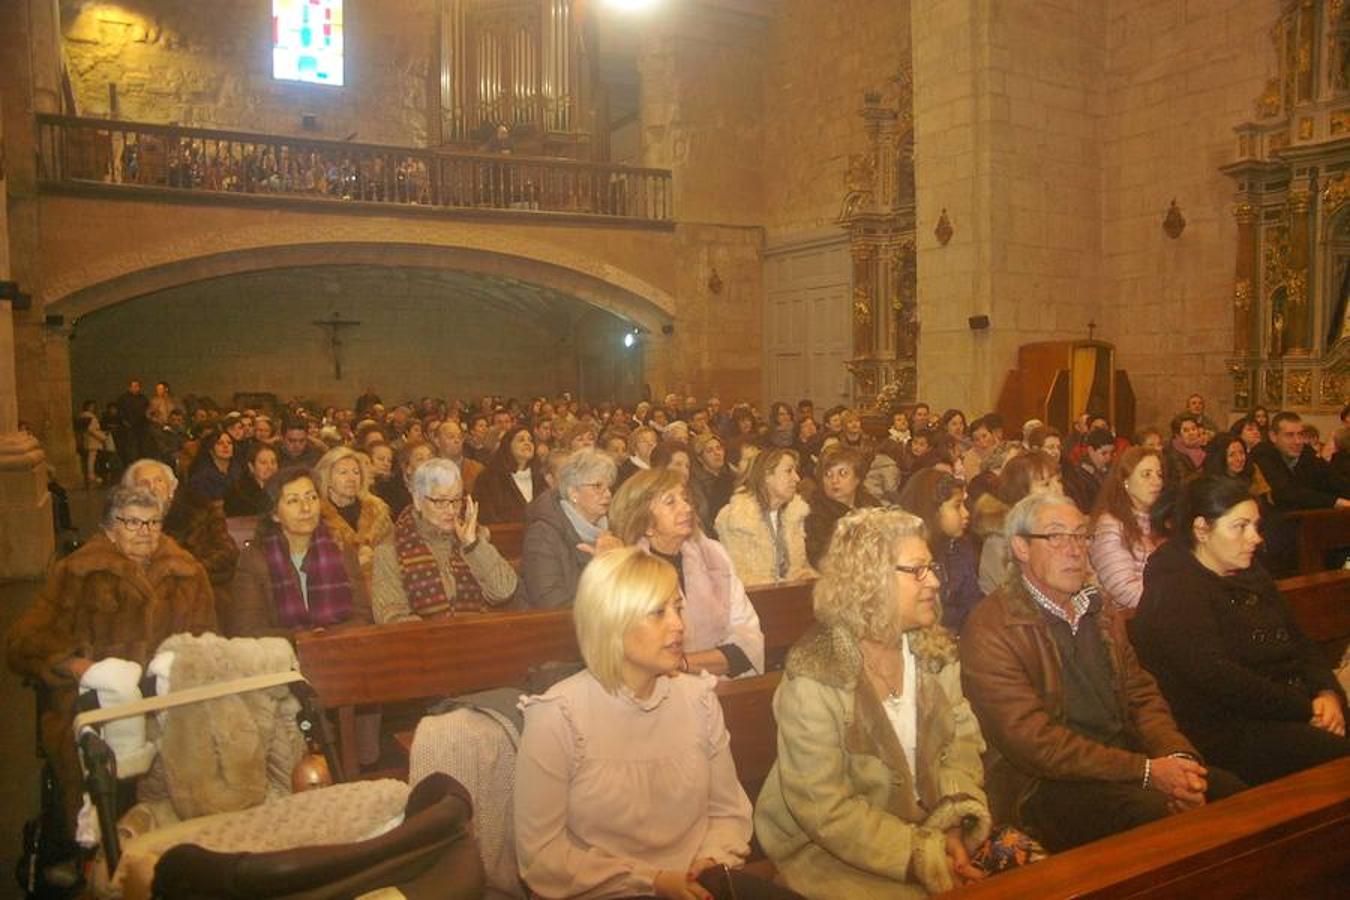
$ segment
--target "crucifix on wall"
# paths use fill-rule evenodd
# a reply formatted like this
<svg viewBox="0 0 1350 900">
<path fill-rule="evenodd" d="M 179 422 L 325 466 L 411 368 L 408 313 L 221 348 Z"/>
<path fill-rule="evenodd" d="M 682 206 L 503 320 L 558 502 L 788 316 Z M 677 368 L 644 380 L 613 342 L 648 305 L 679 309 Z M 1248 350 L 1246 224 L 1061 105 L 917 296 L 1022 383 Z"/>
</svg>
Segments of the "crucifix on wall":
<svg viewBox="0 0 1350 900">
<path fill-rule="evenodd" d="M 342 379 L 342 349 L 344 345 L 341 336 L 341 329 L 345 327 L 355 327 L 362 323 L 358 320 L 344 320 L 339 312 L 335 312 L 328 320 L 314 320 L 312 324 L 329 329 L 329 343 L 333 356 L 335 376 L 336 381 Z"/>
</svg>

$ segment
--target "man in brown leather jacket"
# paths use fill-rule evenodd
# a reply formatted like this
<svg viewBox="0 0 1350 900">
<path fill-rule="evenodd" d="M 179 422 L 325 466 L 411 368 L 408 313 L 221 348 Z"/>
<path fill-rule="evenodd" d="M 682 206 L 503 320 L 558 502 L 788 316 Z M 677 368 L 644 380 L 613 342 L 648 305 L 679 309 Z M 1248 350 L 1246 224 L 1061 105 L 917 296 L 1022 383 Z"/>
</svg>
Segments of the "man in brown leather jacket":
<svg viewBox="0 0 1350 900">
<path fill-rule="evenodd" d="M 1019 502 L 1008 515 L 1004 528 L 1016 564 L 1004 585 L 980 603 L 969 616 L 960 641 L 964 691 L 976 713 L 989 746 L 984 765 L 993 818 L 1022 826 L 1053 850 L 1067 849 L 1226 796 L 1245 787 L 1234 775 L 1202 764 L 1193 745 L 1178 729 L 1153 677 L 1140 667 L 1121 620 L 1087 584 L 1089 531 L 1086 518 L 1068 497 L 1035 494 Z"/>
</svg>

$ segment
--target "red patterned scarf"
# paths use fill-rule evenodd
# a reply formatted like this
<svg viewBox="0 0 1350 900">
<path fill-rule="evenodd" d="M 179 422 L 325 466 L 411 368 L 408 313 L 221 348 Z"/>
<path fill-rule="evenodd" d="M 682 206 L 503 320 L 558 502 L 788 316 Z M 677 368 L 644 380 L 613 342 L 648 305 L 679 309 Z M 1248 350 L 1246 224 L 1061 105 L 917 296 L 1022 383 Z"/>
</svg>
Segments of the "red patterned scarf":
<svg viewBox="0 0 1350 900">
<path fill-rule="evenodd" d="M 302 591 L 299 575 L 292 561 L 288 542 L 279 530 L 265 537 L 263 547 L 272 587 L 272 598 L 280 625 L 290 628 L 322 627 L 337 624 L 350 618 L 352 611 L 352 594 L 341 548 L 321 522 L 311 537 L 310 544 L 301 566 L 306 576 L 305 587 Z"/>
<path fill-rule="evenodd" d="M 459 611 L 482 611 L 485 607 L 481 588 L 463 558 L 457 543 L 452 537 L 449 564 L 455 583 L 455 594 L 453 602 L 447 597 L 440 569 L 430 548 L 418 529 L 414 507 L 410 505 L 402 513 L 395 524 L 394 533 L 395 547 L 399 561 L 403 588 L 413 611 L 423 618 L 441 618 Z"/>
</svg>

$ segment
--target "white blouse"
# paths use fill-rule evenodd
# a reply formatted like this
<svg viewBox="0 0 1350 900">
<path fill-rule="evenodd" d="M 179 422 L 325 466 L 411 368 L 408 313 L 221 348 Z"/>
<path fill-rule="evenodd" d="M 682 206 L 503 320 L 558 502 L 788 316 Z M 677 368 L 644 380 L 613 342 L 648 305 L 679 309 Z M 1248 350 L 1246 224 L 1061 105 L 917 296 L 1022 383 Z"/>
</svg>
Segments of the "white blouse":
<svg viewBox="0 0 1350 900">
<path fill-rule="evenodd" d="M 917 731 L 917 679 L 915 658 L 910 649 L 908 634 L 904 634 L 902 650 L 903 664 L 903 684 L 901 694 L 897 697 L 884 697 L 882 705 L 903 750 L 911 774 L 916 773 Z M 910 783 L 917 788 L 917 778 L 913 778 Z"/>
</svg>

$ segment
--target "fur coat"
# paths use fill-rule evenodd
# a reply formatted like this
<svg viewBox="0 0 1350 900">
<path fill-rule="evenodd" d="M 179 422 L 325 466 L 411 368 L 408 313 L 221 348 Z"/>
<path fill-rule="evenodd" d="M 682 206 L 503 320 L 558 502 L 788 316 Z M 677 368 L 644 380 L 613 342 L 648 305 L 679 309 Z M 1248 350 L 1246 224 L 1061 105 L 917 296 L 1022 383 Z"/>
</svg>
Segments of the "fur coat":
<svg viewBox="0 0 1350 900">
<path fill-rule="evenodd" d="M 992 823 L 982 785 L 981 754 L 985 748 L 975 716 L 962 694 L 955 641 L 944 628 L 929 628 L 909 633 L 917 677 L 917 734 L 916 771 L 912 771 L 876 690 L 864 675 L 861 652 L 855 639 L 842 629 L 817 624 L 789 651 L 785 673 L 772 703 L 779 730 L 779 754 L 755 805 L 755 834 L 787 886 L 813 900 L 917 898 L 952 888 L 945 850 L 945 831 L 961 826 L 964 845 L 972 851 L 988 837 Z"/>
<path fill-rule="evenodd" d="M 719 539 L 731 557 L 736 573 L 747 587 L 779 581 L 774 572 L 773 538 L 762 510 L 756 499 L 744 490 L 738 490 L 716 518 L 716 528 Z M 808 504 L 799 497 L 795 497 L 781 509 L 781 514 L 788 554 L 787 580 L 811 577 L 816 574 L 807 560 L 805 538 L 805 520 L 809 512 Z"/>
<path fill-rule="evenodd" d="M 145 666 L 160 643 L 171 635 L 182 632 L 201 633 L 216 629 L 216 609 L 211 585 L 204 567 L 169 536 L 163 536 L 147 567 L 141 567 L 126 556 L 102 533 L 54 565 L 39 595 L 11 628 L 7 637 L 7 659 L 11 670 L 40 682 L 47 698 L 40 718 L 40 739 L 55 771 L 71 826 L 80 803 L 80 772 L 71 729 L 78 683 L 63 665 L 74 655 L 95 661 L 114 656 Z"/>
<path fill-rule="evenodd" d="M 356 529 L 352 528 L 333 504 L 326 498 L 321 505 L 322 518 L 334 538 L 342 547 L 355 549 L 358 558 L 362 575 L 368 592 L 371 585 L 374 548 L 393 534 L 393 526 L 388 507 L 384 501 L 370 493 L 357 497 L 361 507 Z"/>
</svg>

